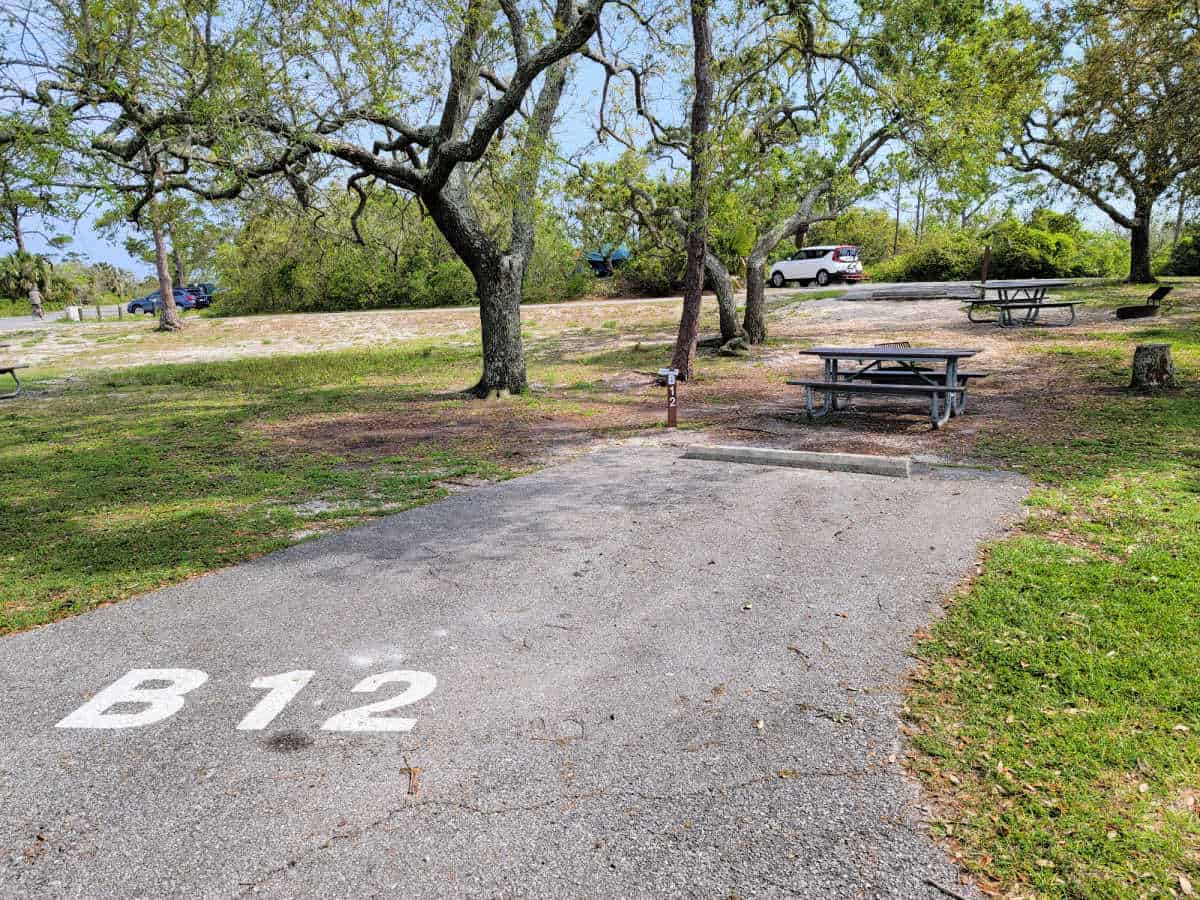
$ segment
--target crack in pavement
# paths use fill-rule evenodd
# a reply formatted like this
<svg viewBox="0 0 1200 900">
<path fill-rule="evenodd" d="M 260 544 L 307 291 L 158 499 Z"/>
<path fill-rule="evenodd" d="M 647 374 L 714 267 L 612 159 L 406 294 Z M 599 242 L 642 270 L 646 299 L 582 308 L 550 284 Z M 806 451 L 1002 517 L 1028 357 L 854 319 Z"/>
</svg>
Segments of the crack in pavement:
<svg viewBox="0 0 1200 900">
<path fill-rule="evenodd" d="M 530 804 L 489 807 L 453 800 L 416 800 L 401 807 L 389 810 L 376 819 L 330 835 L 323 841 L 291 857 L 284 863 L 248 881 L 239 881 L 243 896 L 254 892 L 277 876 L 299 865 L 307 859 L 344 841 L 348 841 L 386 826 L 403 813 L 420 812 L 423 808 L 438 807 L 455 809 L 483 816 L 492 816 L 534 812 L 561 804 L 596 799 L 611 799 L 615 801 L 632 798 L 645 802 L 664 802 L 686 800 L 706 795 L 731 793 L 757 785 L 815 778 L 849 778 L 872 774 L 879 769 L 861 769 L 801 771 L 782 769 L 774 773 L 759 775 L 740 782 L 709 786 L 703 789 L 665 794 L 649 794 L 637 791 L 623 791 L 604 789 L 560 796 Z"/>
</svg>

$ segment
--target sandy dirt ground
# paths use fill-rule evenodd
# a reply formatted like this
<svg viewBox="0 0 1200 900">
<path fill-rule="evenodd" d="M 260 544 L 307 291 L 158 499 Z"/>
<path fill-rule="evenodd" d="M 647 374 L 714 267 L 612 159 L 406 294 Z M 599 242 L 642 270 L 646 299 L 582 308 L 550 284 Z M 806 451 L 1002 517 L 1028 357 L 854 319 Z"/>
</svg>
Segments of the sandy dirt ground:
<svg viewBox="0 0 1200 900">
<path fill-rule="evenodd" d="M 1045 351 L 1080 339 L 1098 346 L 1146 323 L 1117 322 L 1108 308 L 1085 306 L 1073 327 L 1004 329 L 968 322 L 957 300 L 851 302 L 838 299 L 808 299 L 803 292 L 782 290 L 769 297 L 771 341 L 744 359 L 719 358 L 712 350 L 701 351 L 699 380 L 680 387 L 680 422 L 703 431 L 701 438 L 779 447 L 871 453 L 912 453 L 957 460 L 973 458 L 980 436 L 1056 427 L 1063 412 L 1096 395 L 1093 361 Z M 454 404 L 453 423 L 447 424 L 445 392 L 415 399 L 401 407 L 272 424 L 269 429 L 277 440 L 370 456 L 409 444 L 504 445 L 506 454 L 536 461 L 612 439 L 671 440 L 656 426 L 664 420 L 664 393 L 650 374 L 668 359 L 678 309 L 668 299 L 637 302 L 621 300 L 525 307 L 523 322 L 533 393 L 556 405 Z M 478 347 L 477 310 L 404 310 L 190 320 L 184 338 L 156 333 L 146 320 L 65 325 L 6 336 L 10 354 L 33 366 L 49 367 L 64 378 L 86 376 L 87 371 L 142 365 L 403 346 L 419 342 L 468 349 Z M 972 384 L 968 413 L 935 432 L 919 399 L 854 399 L 849 412 L 810 423 L 804 413 L 802 391 L 784 384 L 788 377 L 819 375 L 820 363 L 800 351 L 816 344 L 864 345 L 905 340 L 916 346 L 977 348 L 967 367 L 989 376 Z M 559 366 L 590 376 L 585 388 L 569 389 L 552 377 Z M 1182 290 L 1174 315 L 1194 317 L 1200 288 Z M 705 325 L 715 329 L 715 307 L 706 297 Z M 697 440 L 695 432 L 679 432 L 682 440 Z"/>
</svg>

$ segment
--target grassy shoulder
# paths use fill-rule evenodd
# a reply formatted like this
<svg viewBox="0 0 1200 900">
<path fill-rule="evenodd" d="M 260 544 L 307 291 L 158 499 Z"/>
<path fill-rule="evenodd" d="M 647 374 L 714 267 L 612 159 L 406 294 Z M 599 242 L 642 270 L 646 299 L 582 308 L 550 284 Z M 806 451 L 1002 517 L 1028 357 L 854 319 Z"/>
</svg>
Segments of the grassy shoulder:
<svg viewBox="0 0 1200 900">
<path fill-rule="evenodd" d="M 1184 320 L 1125 333 L 1088 336 L 1045 349 L 1077 357 L 1097 378 L 1095 397 L 1082 404 L 1068 435 L 1041 441 L 993 438 L 985 449 L 1028 472 L 1039 484 L 1022 535 L 992 546 L 981 574 L 919 648 L 922 664 L 906 705 L 914 733 L 911 763 L 943 808 L 938 827 L 989 892 L 1059 897 L 1137 897 L 1183 895 L 1200 889 L 1200 396 L 1200 326 Z M 1150 398 L 1124 393 L 1132 344 L 1151 340 L 1170 342 L 1186 387 Z"/>
<path fill-rule="evenodd" d="M 480 363 L 477 335 L 470 331 L 379 347 L 105 368 L 108 359 L 92 347 L 63 361 L 68 367 L 31 369 L 26 396 L 0 407 L 0 635 L 45 624 L 287 546 L 310 536 L 442 498 L 449 489 L 526 472 L 549 452 L 652 427 L 662 421 L 662 399 L 609 393 L 605 378 L 632 370 L 655 370 L 669 358 L 670 343 L 622 344 L 623 323 L 607 320 L 598 326 L 568 318 L 530 337 L 530 393 L 495 405 L 467 399 L 459 391 L 477 379 Z M 213 338 L 205 329 L 192 327 L 176 337 L 117 329 L 110 337 L 137 339 L 138 353 L 170 339 L 178 352 L 203 352 Z M 638 319 L 652 334 L 671 325 L 659 310 Z M 737 362 L 714 359 L 706 368 L 714 378 Z"/>
<path fill-rule="evenodd" d="M 467 378 L 476 365 L 473 354 L 421 348 L 388 351 L 335 353 L 202 364 L 151 366 L 90 375 L 82 382 L 54 384 L 42 372 L 32 386 L 47 395 L 0 409 L 0 634 L 46 623 L 288 545 L 308 535 L 444 497 L 447 481 L 465 478 L 503 478 L 516 470 L 500 455 L 435 439 L 364 454 L 325 445 L 278 440 L 271 428 L 278 423 L 395 406 Z M 463 400 L 451 396 L 435 399 L 449 417 Z"/>
</svg>

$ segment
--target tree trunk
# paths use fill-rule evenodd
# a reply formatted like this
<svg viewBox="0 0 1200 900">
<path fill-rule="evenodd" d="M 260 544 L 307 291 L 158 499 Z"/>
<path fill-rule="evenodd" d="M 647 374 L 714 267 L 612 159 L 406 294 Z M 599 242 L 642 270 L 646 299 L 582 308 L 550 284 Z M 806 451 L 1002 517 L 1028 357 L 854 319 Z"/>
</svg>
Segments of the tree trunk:
<svg viewBox="0 0 1200 900">
<path fill-rule="evenodd" d="M 797 230 L 794 239 L 794 245 L 797 250 L 803 249 L 806 245 L 807 239 L 807 235 L 811 226 L 807 223 L 803 223 Z"/>
<path fill-rule="evenodd" d="M 895 218 L 892 251 L 893 258 L 898 254 L 898 246 L 901 224 L 900 220 L 901 212 L 901 194 L 903 182 L 898 174 L 897 177 L 897 186 L 895 202 Z"/>
<path fill-rule="evenodd" d="M 749 343 L 760 344 L 766 342 L 767 332 L 765 317 L 765 275 L 766 253 L 752 252 L 746 263 L 746 301 L 743 324 L 743 330 Z"/>
<path fill-rule="evenodd" d="M 168 266 L 168 255 L 162 226 L 154 221 L 152 228 L 155 251 L 156 272 L 159 284 L 160 301 L 159 331 L 177 331 L 182 329 L 183 324 L 173 296 L 173 286 Z"/>
<path fill-rule="evenodd" d="M 1138 390 L 1149 390 L 1176 387 L 1175 373 L 1169 344 L 1157 343 L 1136 346 L 1132 367 L 1131 388 Z"/>
<path fill-rule="evenodd" d="M 692 105 L 690 145 L 691 157 L 691 204 L 687 242 L 687 265 L 685 270 L 683 306 L 672 366 L 679 371 L 678 379 L 686 381 L 693 376 L 704 275 L 705 256 L 707 246 L 708 190 L 708 132 L 710 107 L 713 93 L 711 47 L 712 38 L 709 17 L 708 0 L 691 0 L 691 20 L 694 44 L 694 68 L 695 94 Z"/>
<path fill-rule="evenodd" d="M 176 241 L 173 229 L 169 230 L 170 240 L 170 245 L 173 268 L 172 274 L 173 278 L 173 286 L 180 289 L 184 288 L 186 279 L 186 273 L 182 254 Z"/>
<path fill-rule="evenodd" d="M 26 252 L 26 248 L 19 210 L 15 207 L 10 210 L 10 216 L 14 239 L 17 251 L 21 253 Z"/>
<path fill-rule="evenodd" d="M 469 392 L 482 399 L 521 393 L 527 389 L 527 377 L 522 344 L 520 310 L 525 261 L 507 253 L 494 265 L 486 267 L 487 271 L 476 278 L 480 309 L 482 337 L 483 371 L 479 381 Z"/>
<path fill-rule="evenodd" d="M 1155 283 L 1155 279 L 1151 267 L 1151 258 L 1150 245 L 1152 201 L 1139 198 L 1135 205 L 1134 225 L 1131 231 L 1130 247 L 1131 251 L 1129 282 L 1137 284 Z"/>
<path fill-rule="evenodd" d="M 741 335 L 742 331 L 737 319 L 737 304 L 732 287 L 729 272 L 721 261 L 713 252 L 705 250 L 705 268 L 708 278 L 712 282 L 717 300 L 722 344 Z"/>
<path fill-rule="evenodd" d="M 1181 186 L 1179 193 L 1176 218 L 1173 233 L 1172 247 L 1177 246 L 1182 237 L 1185 213 L 1185 207 L 1187 196 L 1183 188 Z"/>
<path fill-rule="evenodd" d="M 832 181 L 827 179 L 809 189 L 801 200 L 795 213 L 786 220 L 777 224 L 760 236 L 748 256 L 746 266 L 746 281 L 747 295 L 743 326 L 746 339 L 750 344 L 760 344 L 765 342 L 767 335 L 765 316 L 765 268 L 768 257 L 774 248 L 789 236 L 803 232 L 807 232 L 814 220 L 826 220 L 835 217 L 835 212 L 832 207 L 828 216 L 814 217 L 813 208 L 816 202 L 832 188 Z"/>
</svg>

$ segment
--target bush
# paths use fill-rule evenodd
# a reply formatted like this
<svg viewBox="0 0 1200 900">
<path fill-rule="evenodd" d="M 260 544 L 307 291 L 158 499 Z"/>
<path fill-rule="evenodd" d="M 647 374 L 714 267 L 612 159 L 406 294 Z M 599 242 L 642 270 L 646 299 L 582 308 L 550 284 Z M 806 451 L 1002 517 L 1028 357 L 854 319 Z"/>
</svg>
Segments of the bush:
<svg viewBox="0 0 1200 900">
<path fill-rule="evenodd" d="M 1118 234 L 1088 232 L 1074 215 L 1038 209 L 1024 223 L 1012 216 L 982 232 L 942 229 L 925 235 L 916 249 L 871 267 L 872 278 L 885 281 L 941 281 L 978 279 L 981 275 L 984 245 L 992 246 L 988 278 L 1120 277 L 1129 267 L 1129 242 Z"/>
<path fill-rule="evenodd" d="M 427 217 L 421 216 L 415 204 L 406 203 L 390 194 L 382 194 L 368 205 L 358 222 L 363 241 L 358 241 L 349 225 L 353 204 L 343 197 L 332 198 L 324 215 L 266 210 L 247 219 L 234 243 L 218 249 L 217 264 L 222 289 L 212 310 L 217 314 L 361 310 L 365 309 L 469 305 L 476 302 L 474 278 Z M 538 217 L 534 252 L 525 278 L 527 302 L 566 300 L 584 294 L 590 285 L 590 274 L 576 271 L 576 253 L 559 218 L 548 213 Z"/>
<path fill-rule="evenodd" d="M 1200 275 L 1200 224 L 1193 224 L 1188 227 L 1178 243 L 1171 250 L 1165 264 L 1161 269 L 1160 274 L 1178 276 Z"/>
<path fill-rule="evenodd" d="M 971 279 L 980 277 L 982 261 L 982 247 L 977 237 L 965 232 L 938 231 L 925 236 L 917 249 L 871 267 L 871 277 L 883 281 L 938 281 Z"/>
<path fill-rule="evenodd" d="M 902 222 L 898 235 L 893 215 L 886 210 L 853 207 L 831 222 L 816 223 L 810 230 L 806 242 L 811 245 L 836 244 L 846 243 L 858 247 L 861 260 L 867 265 L 877 264 L 889 258 L 895 243 L 900 254 L 906 254 L 914 250 L 914 238 L 910 227 Z"/>
</svg>

